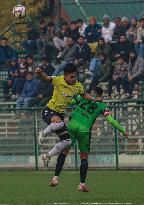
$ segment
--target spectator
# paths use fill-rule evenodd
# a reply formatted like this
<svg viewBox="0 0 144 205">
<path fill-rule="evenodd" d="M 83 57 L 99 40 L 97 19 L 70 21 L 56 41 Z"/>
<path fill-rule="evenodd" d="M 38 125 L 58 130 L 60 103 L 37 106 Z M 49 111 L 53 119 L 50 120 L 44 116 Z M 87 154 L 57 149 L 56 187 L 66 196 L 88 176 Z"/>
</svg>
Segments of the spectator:
<svg viewBox="0 0 144 205">
<path fill-rule="evenodd" d="M 40 37 L 39 35 L 40 39 L 38 42 L 38 50 L 41 57 L 43 55 L 45 50 L 44 51 L 45 47 L 46 41 L 47 28 L 46 21 L 43 19 L 41 19 L 39 23 L 39 31 Z"/>
<path fill-rule="evenodd" d="M 95 70 L 93 72 L 92 78 L 93 77 L 92 81 L 89 86 L 88 93 L 90 93 L 92 89 L 96 86 L 101 82 L 105 81 L 109 79 L 111 69 L 109 60 L 106 58 L 105 54 L 103 54 L 101 53 L 97 58 L 98 61 L 99 59 L 99 64 L 97 64 L 97 68 L 95 68 Z"/>
<path fill-rule="evenodd" d="M 38 51 L 40 38 L 39 32 L 37 31 L 36 30 L 33 26 L 32 24 L 28 24 L 27 27 L 27 40 L 23 41 L 22 44 L 22 45 L 27 53 L 30 54 L 34 55 Z"/>
<path fill-rule="evenodd" d="M 85 30 L 87 26 L 85 22 L 81 19 L 77 19 L 76 24 L 77 27 L 79 31 L 80 35 L 85 37 Z"/>
<path fill-rule="evenodd" d="M 42 80 L 40 84 L 41 91 L 41 95 L 38 97 L 41 97 L 38 102 L 38 104 L 37 102 L 38 107 L 42 107 L 46 105 L 48 103 L 52 96 L 53 92 L 53 87 L 51 83 L 42 82 Z"/>
<path fill-rule="evenodd" d="M 114 34 L 115 23 L 110 22 L 110 19 L 108 15 L 104 15 L 103 18 L 102 34 L 102 36 L 104 39 L 106 43 L 113 41 L 112 40 L 113 32 Z"/>
<path fill-rule="evenodd" d="M 39 99 L 41 99 L 40 86 L 39 80 L 38 82 L 33 75 L 33 72 L 28 72 L 26 78 L 26 82 L 25 82 L 21 97 L 18 100 L 17 98 L 16 104 L 16 108 L 26 108 L 31 107 L 38 103 Z"/>
<path fill-rule="evenodd" d="M 21 62 L 18 69 L 18 74 L 15 79 L 14 81 L 13 88 L 15 91 L 14 95 L 12 95 L 12 98 L 18 98 L 21 94 L 26 80 L 27 70 L 27 64 L 25 58 L 21 59 Z"/>
<path fill-rule="evenodd" d="M 53 86 L 52 84 L 47 82 L 41 81 L 40 84 L 41 89 L 41 93 L 42 97 L 38 103 L 38 105 L 39 107 L 44 106 L 45 106 L 46 103 L 51 99 L 53 91 Z M 45 57 L 42 57 L 41 59 L 42 63 L 40 67 L 41 67 L 43 72 L 47 74 L 48 76 L 52 76 L 54 72 L 55 69 L 54 68 L 48 61 L 49 60 Z"/>
<path fill-rule="evenodd" d="M 50 63 L 46 57 L 42 57 L 41 59 L 42 63 L 41 65 L 42 71 L 48 75 L 48 76 L 52 76 L 55 70 L 54 68 Z"/>
<path fill-rule="evenodd" d="M 76 25 L 76 22 L 75 21 L 71 21 L 70 24 L 69 37 L 71 37 L 76 43 L 80 35 L 79 31 Z"/>
<path fill-rule="evenodd" d="M 49 22 L 48 25 L 48 27 L 46 37 L 45 46 L 44 44 L 45 52 L 45 56 L 50 60 L 48 61 L 52 61 L 56 56 L 56 51 L 53 40 L 54 39 L 56 30 L 55 29 L 55 24 L 53 22 Z"/>
<path fill-rule="evenodd" d="M 131 42 L 127 40 L 125 35 L 121 35 L 119 40 L 120 41 L 116 43 L 114 49 L 114 58 L 116 58 L 120 56 L 122 54 L 124 57 L 126 62 L 128 63 L 129 56 L 129 52 L 130 50 L 134 50 L 135 48 L 135 47 L 134 43 Z"/>
<path fill-rule="evenodd" d="M 129 60 L 128 73 L 128 77 L 127 92 L 127 96 L 125 97 L 130 98 L 132 97 L 132 94 L 135 84 L 139 82 L 139 81 L 144 79 L 144 59 L 140 57 L 137 56 L 135 52 L 136 51 L 131 51 L 129 55 Z"/>
<path fill-rule="evenodd" d="M 115 26 L 112 38 L 112 41 L 116 41 L 117 42 L 118 41 L 120 36 L 121 36 L 122 32 L 121 18 L 120 17 L 116 17 L 115 20 Z"/>
<path fill-rule="evenodd" d="M 65 40 L 65 43 L 68 36 L 69 36 L 70 28 L 68 27 L 68 23 L 67 22 L 63 22 L 61 26 L 61 30 L 64 42 Z"/>
<path fill-rule="evenodd" d="M 116 85 L 116 91 L 117 89 L 116 95 L 116 99 L 121 98 L 121 85 L 123 89 L 125 94 L 126 94 L 127 79 L 128 73 L 128 65 L 125 61 L 125 56 L 124 58 L 121 54 L 117 59 L 117 61 L 113 64 L 114 70 L 114 72 L 112 76 L 112 80 L 109 81 L 108 95 L 110 99 L 111 98 L 112 88 L 113 85 Z"/>
<path fill-rule="evenodd" d="M 58 30 L 59 31 L 56 31 L 54 39 L 53 37 L 53 42 L 55 47 L 59 53 L 58 55 L 60 55 L 61 51 L 63 50 L 66 45 L 65 40 L 66 42 L 66 37 L 63 35 L 62 30 Z"/>
<path fill-rule="evenodd" d="M 97 41 L 101 35 L 101 27 L 99 24 L 98 25 L 95 17 L 90 17 L 89 21 L 89 25 L 86 27 L 85 32 L 85 37 L 89 46 L 90 46 L 92 54 L 93 53 L 94 53 L 97 46 Z"/>
<path fill-rule="evenodd" d="M 68 24 L 67 22 L 63 22 L 61 25 L 61 29 L 55 33 L 55 36 L 53 40 L 54 44 L 54 45 L 58 51 L 59 52 L 58 56 L 61 55 L 61 51 L 63 51 L 63 50 L 66 45 L 66 41 L 68 36 L 69 36 L 70 28 L 69 29 Z"/>
<path fill-rule="evenodd" d="M 35 68 L 35 66 L 34 59 L 32 55 L 28 55 L 26 58 L 27 62 L 27 71 L 29 72 L 33 72 Z"/>
<path fill-rule="evenodd" d="M 127 39 L 130 41 L 135 42 L 137 38 L 137 31 L 138 29 L 137 20 L 134 16 L 131 20 L 131 25 L 129 29 L 127 30 L 126 35 Z"/>
<path fill-rule="evenodd" d="M 91 50 L 87 43 L 85 42 L 85 38 L 82 36 L 80 36 L 78 40 L 78 50 L 76 56 L 75 65 L 78 67 L 85 64 L 85 63 L 90 61 L 91 55 Z"/>
<path fill-rule="evenodd" d="M 16 93 L 15 87 L 13 87 L 14 83 L 15 80 L 18 75 L 18 72 L 19 66 L 16 59 L 14 58 L 13 57 L 10 61 L 10 67 L 8 69 L 8 81 L 4 84 L 3 89 L 3 94 L 6 99 L 10 97 L 9 95 L 9 91 L 11 87 L 12 95 L 13 95 L 17 94 Z"/>
<path fill-rule="evenodd" d="M 12 48 L 12 47 L 8 45 L 8 39 L 4 37 L 1 38 L 0 51 L 0 68 L 4 68 L 4 67 L 9 60 L 13 58 L 16 58 L 17 60 L 17 55 L 16 50 Z"/>
<path fill-rule="evenodd" d="M 103 53 L 105 54 L 106 58 L 108 58 L 110 61 L 112 57 L 112 50 L 110 45 L 105 43 L 105 42 L 104 38 L 100 37 L 98 40 L 98 45 L 95 51 L 94 57 L 96 57 Z"/>
<path fill-rule="evenodd" d="M 97 46 L 95 54 L 90 63 L 90 72 L 87 73 L 85 74 L 92 74 L 91 72 L 95 72 L 99 67 L 99 64 L 101 64 L 99 57 L 99 56 L 104 54 L 106 59 L 107 60 L 111 61 L 112 55 L 111 57 L 112 53 L 111 47 L 110 45 L 105 43 L 104 38 L 100 37 L 98 41 L 98 46 Z"/>
<path fill-rule="evenodd" d="M 137 31 L 137 38 L 135 44 L 136 42 L 136 51 L 139 57 L 144 58 L 144 18 L 141 18 L 140 21 L 140 26 Z"/>
<path fill-rule="evenodd" d="M 25 57 L 21 57 L 23 58 L 19 58 L 18 61 L 18 62 L 21 67 L 26 66 L 27 66 L 27 58 Z"/>
<path fill-rule="evenodd" d="M 130 25 L 129 21 L 127 17 L 122 17 L 121 21 L 122 29 L 122 35 L 126 35 L 126 33 L 130 27 Z"/>
<path fill-rule="evenodd" d="M 66 46 L 62 52 L 61 55 L 59 55 L 57 59 L 60 61 L 62 61 L 59 67 L 57 68 L 59 69 L 56 69 L 53 75 L 56 76 L 60 74 L 60 72 L 62 72 L 64 68 L 66 65 L 66 64 L 70 63 L 74 63 L 75 61 L 78 48 L 78 46 L 76 45 L 71 37 L 68 37 L 66 42 Z"/>
</svg>

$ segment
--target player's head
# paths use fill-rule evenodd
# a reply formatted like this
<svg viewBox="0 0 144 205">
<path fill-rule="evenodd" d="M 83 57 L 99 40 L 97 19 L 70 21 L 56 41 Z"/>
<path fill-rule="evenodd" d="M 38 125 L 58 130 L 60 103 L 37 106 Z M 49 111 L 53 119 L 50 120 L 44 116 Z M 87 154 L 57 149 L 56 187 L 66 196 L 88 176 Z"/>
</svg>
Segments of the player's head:
<svg viewBox="0 0 144 205">
<path fill-rule="evenodd" d="M 94 90 L 97 97 L 101 97 L 103 94 L 103 89 L 99 87 L 95 87 Z"/>
<path fill-rule="evenodd" d="M 76 66 L 74 64 L 70 63 L 69 63 L 65 66 L 64 71 L 64 78 L 67 84 L 72 85 L 74 85 L 76 82 Z"/>
</svg>

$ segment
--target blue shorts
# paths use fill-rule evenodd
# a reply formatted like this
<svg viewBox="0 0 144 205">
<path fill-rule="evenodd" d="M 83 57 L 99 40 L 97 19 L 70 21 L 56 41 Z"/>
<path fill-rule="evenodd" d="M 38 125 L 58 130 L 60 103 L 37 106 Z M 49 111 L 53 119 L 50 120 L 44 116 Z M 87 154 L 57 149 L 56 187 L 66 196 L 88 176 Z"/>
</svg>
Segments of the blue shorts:
<svg viewBox="0 0 144 205">
<path fill-rule="evenodd" d="M 42 111 L 42 117 L 43 121 L 49 125 L 50 123 L 51 125 L 51 118 L 55 117 L 53 116 L 58 116 L 63 122 L 64 120 L 64 113 L 59 113 L 47 107 L 45 107 Z"/>
</svg>

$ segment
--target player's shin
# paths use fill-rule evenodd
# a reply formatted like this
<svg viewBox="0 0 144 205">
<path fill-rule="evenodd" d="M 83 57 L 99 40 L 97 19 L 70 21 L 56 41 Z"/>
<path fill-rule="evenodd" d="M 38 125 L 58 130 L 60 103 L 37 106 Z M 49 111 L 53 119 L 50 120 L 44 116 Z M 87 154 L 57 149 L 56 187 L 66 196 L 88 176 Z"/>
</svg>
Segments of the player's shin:
<svg viewBox="0 0 144 205">
<path fill-rule="evenodd" d="M 57 162 L 55 172 L 55 176 L 57 176 L 57 178 L 60 174 L 64 164 L 66 156 L 66 155 L 62 153 L 60 154 L 59 155 L 57 159 Z"/>
<path fill-rule="evenodd" d="M 83 183 L 81 184 L 85 183 L 85 181 L 87 173 L 88 167 L 88 163 L 87 159 L 81 159 L 80 173 L 80 183 Z"/>
</svg>

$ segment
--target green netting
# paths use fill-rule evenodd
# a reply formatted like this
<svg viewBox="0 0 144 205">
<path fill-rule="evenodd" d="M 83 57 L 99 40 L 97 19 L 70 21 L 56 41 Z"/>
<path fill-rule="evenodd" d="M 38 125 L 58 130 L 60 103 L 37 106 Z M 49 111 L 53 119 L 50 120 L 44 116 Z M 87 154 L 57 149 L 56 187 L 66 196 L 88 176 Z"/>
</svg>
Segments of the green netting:
<svg viewBox="0 0 144 205">
<path fill-rule="evenodd" d="M 120 0 L 81 0 L 77 1 L 73 0 L 65 1 L 67 0 L 62 0 L 62 3 L 65 9 L 71 18 L 72 19 L 83 18 L 86 22 L 87 18 L 88 17 L 93 16 L 97 16 L 99 22 L 101 22 L 104 14 L 105 14 L 109 15 L 112 20 L 116 17 L 118 16 L 120 17 L 127 16 L 129 19 L 134 16 L 139 17 L 143 16 L 144 14 L 143 10 L 144 8 L 144 1 L 128 0 L 124 1 L 126 0 L 118 1 Z M 82 11 L 83 9 L 84 13 L 80 11 Z M 79 4 L 76 3 L 79 2 Z M 83 14 L 86 13 L 86 15 Z"/>
<path fill-rule="evenodd" d="M 123 105 L 111 105 L 112 115 L 116 116 L 118 120 L 122 123 L 122 125 L 126 126 L 129 132 L 129 139 L 125 139 L 120 133 L 116 131 L 107 123 L 103 117 L 98 118 L 94 125 L 92 130 L 91 147 L 89 159 L 89 165 L 91 168 L 102 167 L 117 167 L 124 168 L 122 167 L 135 168 L 144 168 L 144 126 L 143 128 L 144 120 L 144 104 L 134 103 L 126 103 Z M 54 134 L 49 135 L 46 140 L 43 146 L 38 146 L 37 143 L 38 132 L 43 129 L 47 126 L 41 119 L 41 109 L 18 110 L 9 108 L 0 109 L 0 168 L 42 168 L 41 154 L 45 153 L 53 147 L 58 140 L 57 136 Z M 65 164 L 65 168 L 74 168 L 78 167 L 80 162 L 78 154 L 79 154 L 78 149 L 72 148 L 70 153 L 67 159 Z M 56 161 L 56 156 L 51 161 L 50 168 L 54 168 Z M 66 117 L 66 121 L 69 119 Z M 66 116 L 68 116 L 68 112 Z"/>
</svg>

